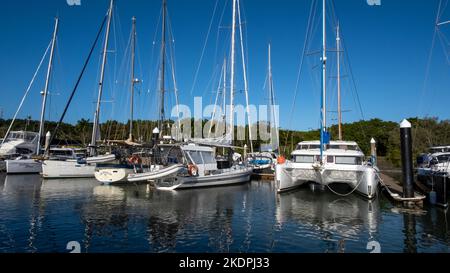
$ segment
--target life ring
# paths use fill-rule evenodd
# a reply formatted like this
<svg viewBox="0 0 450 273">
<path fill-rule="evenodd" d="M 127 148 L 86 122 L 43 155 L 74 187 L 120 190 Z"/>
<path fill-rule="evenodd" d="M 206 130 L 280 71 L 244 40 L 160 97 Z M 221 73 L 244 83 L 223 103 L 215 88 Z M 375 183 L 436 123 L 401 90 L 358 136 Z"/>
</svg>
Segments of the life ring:
<svg viewBox="0 0 450 273">
<path fill-rule="evenodd" d="M 197 176 L 198 174 L 198 167 L 192 164 L 191 163 L 188 167 L 188 172 L 190 176 Z"/>
<path fill-rule="evenodd" d="M 128 159 L 129 163 L 133 164 L 134 165 L 138 165 L 142 164 L 142 160 L 139 156 L 135 155 L 132 156 Z"/>
<path fill-rule="evenodd" d="M 279 156 L 277 159 L 277 163 L 281 165 L 286 163 L 286 158 L 283 156 Z"/>
</svg>

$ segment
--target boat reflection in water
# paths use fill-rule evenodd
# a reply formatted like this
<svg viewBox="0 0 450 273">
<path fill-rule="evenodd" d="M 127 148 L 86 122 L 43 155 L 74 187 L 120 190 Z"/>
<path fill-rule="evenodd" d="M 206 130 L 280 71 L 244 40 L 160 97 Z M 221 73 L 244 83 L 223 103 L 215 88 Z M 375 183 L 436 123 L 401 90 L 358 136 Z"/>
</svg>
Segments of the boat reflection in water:
<svg viewBox="0 0 450 273">
<path fill-rule="evenodd" d="M 98 242 L 94 244 L 95 236 L 109 237 L 113 233 L 117 235 L 112 240 L 122 237 L 122 239 L 131 238 L 136 249 L 146 249 L 150 252 L 161 252 L 184 251 L 189 252 L 202 251 L 229 252 L 232 244 L 239 240 L 232 236 L 239 233 L 242 228 L 237 231 L 233 231 L 232 224 L 236 217 L 236 212 L 240 213 L 242 203 L 251 188 L 249 184 L 233 186 L 197 189 L 186 191 L 159 191 L 148 185 L 108 186 L 97 186 L 93 188 L 93 199 L 83 206 L 81 217 L 83 222 L 86 226 L 86 236 L 85 241 L 87 249 L 96 252 L 99 246 Z M 108 240 L 104 246 L 113 252 L 122 250 L 114 248 L 114 242 Z M 115 242 L 119 245 L 125 243 L 120 241 Z M 124 235 L 118 237 L 118 233 Z"/>
<path fill-rule="evenodd" d="M 276 220 L 280 229 L 286 229 L 294 225 L 298 226 L 299 232 L 303 233 L 306 238 L 314 241 L 324 243 L 325 251 L 340 251 L 344 252 L 346 244 L 353 244 L 352 249 L 360 249 L 365 251 L 368 242 L 374 240 L 381 222 L 380 202 L 379 198 L 372 200 L 367 200 L 361 197 L 354 195 L 343 197 L 338 196 L 328 192 L 312 192 L 308 189 L 303 189 L 294 192 L 277 195 L 276 216 Z"/>
</svg>

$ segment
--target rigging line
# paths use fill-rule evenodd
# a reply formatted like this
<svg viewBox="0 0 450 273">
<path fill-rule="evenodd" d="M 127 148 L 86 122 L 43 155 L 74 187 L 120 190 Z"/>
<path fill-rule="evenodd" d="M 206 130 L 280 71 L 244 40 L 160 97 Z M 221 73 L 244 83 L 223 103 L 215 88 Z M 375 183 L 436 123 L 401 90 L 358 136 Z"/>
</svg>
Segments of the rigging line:
<svg viewBox="0 0 450 273">
<path fill-rule="evenodd" d="M 224 16 L 227 9 L 227 5 L 228 1 L 224 1 L 225 3 L 218 23 L 216 39 L 215 45 L 214 58 L 213 65 L 217 64 L 218 62 L 217 58 L 218 58 L 219 47 L 219 43 L 220 35 L 221 31 L 220 31 Z M 225 52 L 225 46 L 230 44 L 229 43 L 228 40 L 226 43 L 222 43 L 223 52 L 224 50 Z M 230 59 L 228 55 L 228 60 Z M 228 39 L 231 40 L 231 37 Z"/>
<path fill-rule="evenodd" d="M 87 58 L 80 74 L 72 92 L 61 117 L 54 130 L 49 143 L 52 143 L 59 129 L 59 128 L 63 121 L 70 105 L 77 90 L 82 78 L 91 58 L 99 39 L 106 22 L 108 17 L 108 13 L 104 18 L 91 49 Z M 49 144 L 45 152 L 46 154 L 49 152 L 50 146 Z"/>
<path fill-rule="evenodd" d="M 423 113 L 424 103 L 425 99 L 424 101 L 425 94 L 427 90 L 428 83 L 431 69 L 431 65 L 437 36 L 438 32 L 438 27 L 436 26 L 439 20 L 440 16 L 442 1 L 442 0 L 439 3 L 438 11 L 436 17 L 436 24 L 435 24 L 433 36 L 431 46 L 428 57 L 425 74 L 424 82 L 422 88 L 422 92 L 419 107 L 419 114 Z M 415 126 L 414 134 L 414 138 L 416 138 L 417 134 L 417 128 L 419 128 L 419 124 L 418 122 Z"/>
<path fill-rule="evenodd" d="M 30 83 L 29 84 L 27 89 L 23 97 L 15 114 L 7 131 L 3 140 L 1 144 L 3 145 L 12 129 L 12 128 L 23 105 L 31 89 L 43 63 L 44 62 L 52 43 L 52 41 L 50 41 L 50 42 L 35 72 Z"/>
<path fill-rule="evenodd" d="M 443 48 L 444 53 L 446 57 L 447 62 L 450 66 L 450 62 L 448 50 L 447 51 L 448 40 L 443 32 L 438 29 L 438 32 L 442 48 Z"/>
<path fill-rule="evenodd" d="M 176 78 L 176 73 L 175 52 L 175 46 L 172 27 L 170 17 L 168 12 L 169 39 L 173 42 L 169 42 L 169 50 L 170 54 L 172 78 L 174 87 L 174 92 L 177 116 L 177 118 L 176 122 L 178 126 L 176 134 L 177 139 L 178 139 L 181 128 L 179 105 L 178 88 Z"/>
<path fill-rule="evenodd" d="M 341 36 L 341 45 L 343 49 L 345 56 L 347 60 L 346 64 L 349 70 L 349 72 L 351 80 L 352 85 L 353 85 L 356 97 L 356 99 L 358 103 L 359 110 L 362 117 L 362 120 L 365 121 L 365 116 L 361 102 L 359 95 L 359 94 L 354 76 L 354 75 L 349 55 L 345 42 L 346 41 L 344 35 L 343 31 L 342 30 L 340 34 Z"/>
<path fill-rule="evenodd" d="M 192 96 L 198 77 L 200 70 L 201 64 L 202 64 L 205 53 L 209 38 L 211 32 L 212 26 L 217 9 L 218 3 L 220 1 L 216 0 L 216 3 L 214 9 L 213 14 L 211 18 L 208 30 L 205 41 L 202 51 L 200 60 L 198 64 L 194 78 L 193 84 L 190 91 L 190 95 Z"/>
<path fill-rule="evenodd" d="M 302 69 L 305 58 L 307 47 L 310 37 L 310 29 L 312 24 L 313 24 L 312 20 L 313 12 L 315 15 L 315 9 L 317 2 L 316 0 L 313 0 L 311 6 L 307 26 L 306 36 L 304 41 L 303 50 L 299 67 L 299 71 L 297 75 L 297 79 L 295 89 L 294 97 L 291 109 L 291 111 L 289 112 L 293 113 L 296 103 L 300 81 L 301 75 L 303 69 Z M 289 124 L 289 128 L 292 124 L 293 115 L 292 113 L 290 119 Z M 287 135 L 286 133 L 286 138 L 285 142 L 287 143 L 289 136 L 289 132 Z"/>
</svg>

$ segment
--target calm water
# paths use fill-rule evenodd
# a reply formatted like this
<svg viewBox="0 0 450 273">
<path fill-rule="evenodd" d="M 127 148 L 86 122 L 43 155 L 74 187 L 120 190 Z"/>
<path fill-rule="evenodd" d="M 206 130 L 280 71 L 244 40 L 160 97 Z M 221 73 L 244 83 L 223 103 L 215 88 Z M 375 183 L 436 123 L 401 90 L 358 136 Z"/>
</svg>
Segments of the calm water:
<svg viewBox="0 0 450 273">
<path fill-rule="evenodd" d="M 265 182 L 253 182 L 245 185 L 174 192 L 160 192 L 146 186 L 99 186 L 95 180 L 57 180 L 41 181 L 38 176 L 0 176 L 0 252 L 66 252 L 67 242 L 78 241 L 81 245 L 81 251 L 90 253 L 105 252 L 261 252 L 356 252 L 368 253 L 367 244 L 373 240 L 380 244 L 382 252 L 450 252 L 449 212 L 439 209 L 429 209 L 420 213 L 410 214 L 394 207 L 384 198 L 369 202 L 357 196 L 342 198 L 326 192 L 313 192 L 308 188 L 277 196 L 273 184 Z"/>
</svg>

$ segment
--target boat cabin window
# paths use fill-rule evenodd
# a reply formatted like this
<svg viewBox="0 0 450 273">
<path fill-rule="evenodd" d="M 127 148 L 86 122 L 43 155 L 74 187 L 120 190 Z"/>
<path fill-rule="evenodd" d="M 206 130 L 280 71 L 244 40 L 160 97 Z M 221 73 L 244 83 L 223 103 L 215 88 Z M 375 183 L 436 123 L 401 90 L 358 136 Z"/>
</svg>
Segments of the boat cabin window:
<svg viewBox="0 0 450 273">
<path fill-rule="evenodd" d="M 437 159 L 439 163 L 443 163 L 450 162 L 450 154 L 447 154 L 443 155 L 437 156 Z"/>
<path fill-rule="evenodd" d="M 216 164 L 216 161 L 212 152 L 200 151 L 189 151 L 188 153 L 194 164 Z"/>
<path fill-rule="evenodd" d="M 297 150 L 305 150 L 320 149 L 320 144 L 314 145 L 316 144 L 307 144 L 309 145 L 304 144 L 300 144 L 297 146 Z"/>
<path fill-rule="evenodd" d="M 333 145 L 327 145 L 327 149 L 334 149 L 345 150 L 356 151 L 360 151 L 360 148 L 356 145 L 348 145 L 344 144 L 340 145 L 339 144 L 335 144 Z"/>
<path fill-rule="evenodd" d="M 334 163 L 334 157 L 332 156 L 327 156 L 327 163 Z"/>
<path fill-rule="evenodd" d="M 51 153 L 53 156 L 70 157 L 74 154 L 73 153 L 72 150 L 55 150 L 51 151 Z"/>
<path fill-rule="evenodd" d="M 293 161 L 296 163 L 314 163 L 314 156 L 301 156 L 295 155 L 297 156 L 293 156 Z"/>
<path fill-rule="evenodd" d="M 336 164 L 349 165 L 362 165 L 363 160 L 361 157 L 345 156 L 336 156 L 335 158 L 335 162 Z"/>
</svg>

